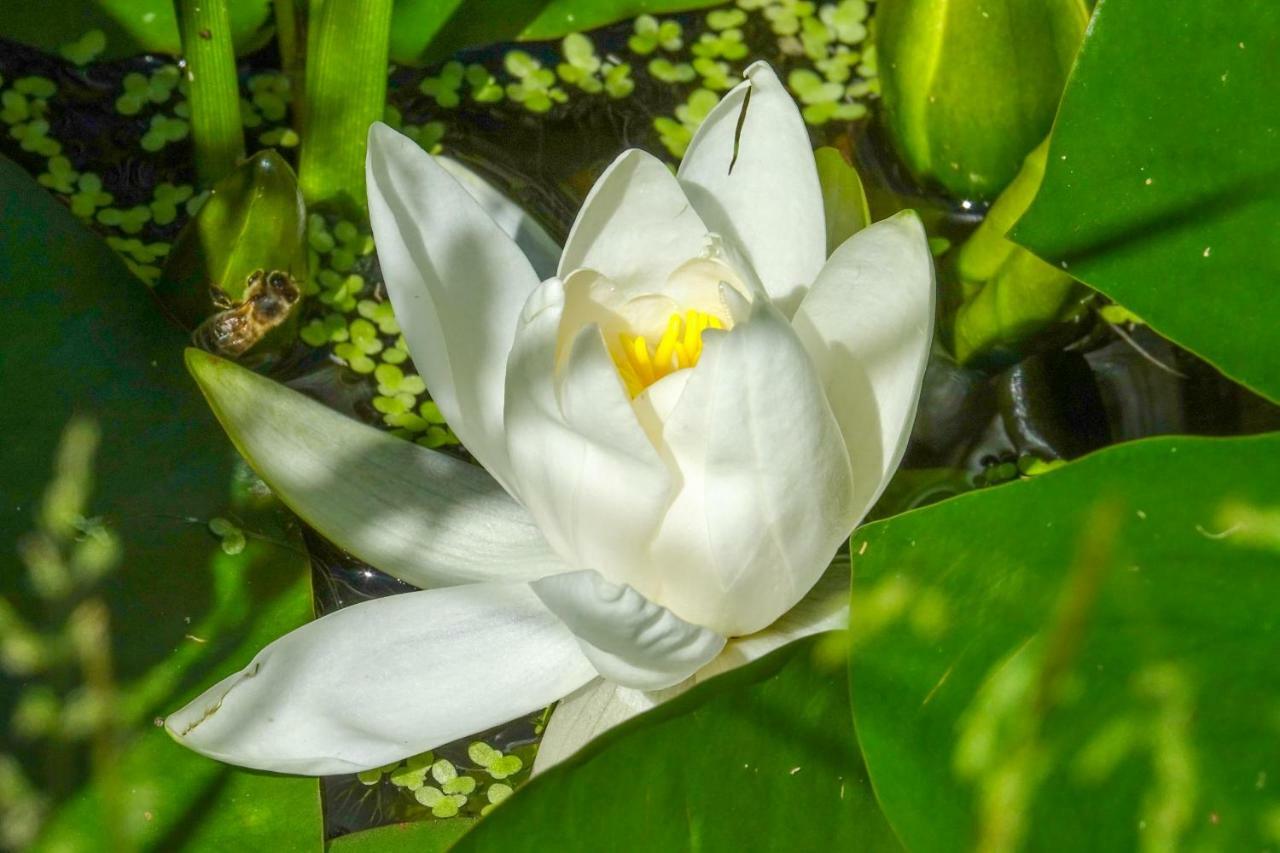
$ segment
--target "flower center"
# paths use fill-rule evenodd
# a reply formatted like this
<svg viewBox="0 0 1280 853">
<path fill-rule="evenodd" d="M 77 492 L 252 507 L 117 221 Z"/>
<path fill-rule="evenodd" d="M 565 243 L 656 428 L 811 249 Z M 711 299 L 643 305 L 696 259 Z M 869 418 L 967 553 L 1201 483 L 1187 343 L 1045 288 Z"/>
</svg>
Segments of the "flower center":
<svg viewBox="0 0 1280 853">
<path fill-rule="evenodd" d="M 707 329 L 723 329 L 723 324 L 717 316 L 690 308 L 682 314 L 677 312 L 670 316 L 665 331 L 654 346 L 644 336 L 619 333 L 619 345 L 610 347 L 611 355 L 631 397 L 635 398 L 651 385 L 673 372 L 697 365 L 702 349 L 702 333 Z"/>
</svg>

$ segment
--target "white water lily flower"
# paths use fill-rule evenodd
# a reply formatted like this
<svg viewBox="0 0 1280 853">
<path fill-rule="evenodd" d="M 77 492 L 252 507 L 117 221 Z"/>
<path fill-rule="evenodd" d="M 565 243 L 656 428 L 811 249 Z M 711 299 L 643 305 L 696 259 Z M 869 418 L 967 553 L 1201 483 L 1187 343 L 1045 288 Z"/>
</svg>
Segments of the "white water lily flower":
<svg viewBox="0 0 1280 853">
<path fill-rule="evenodd" d="M 510 235 L 522 220 L 487 215 L 485 191 L 462 185 L 410 140 L 379 124 L 369 133 L 369 207 L 383 273 L 405 339 L 434 399 L 458 436 L 489 473 L 347 419 L 226 362 L 193 353 L 191 365 L 219 417 L 259 473 L 296 512 L 349 552 L 426 590 L 379 599 L 334 612 L 273 642 L 244 670 L 215 685 L 166 722 L 178 741 L 215 758 L 259 769 L 326 775 L 377 767 L 523 715 L 569 695 L 549 724 L 538 766 L 558 760 L 598 733 L 705 676 L 751 660 L 789 640 L 845 624 L 847 572 L 824 571 L 898 465 L 912 422 L 931 338 L 934 275 L 923 229 L 911 213 L 873 224 L 827 254 L 822 198 L 810 142 L 795 105 L 769 67 L 759 62 L 705 119 L 676 175 L 644 151 L 626 151 L 607 169 L 586 198 L 552 277 L 542 280 Z"/>
</svg>

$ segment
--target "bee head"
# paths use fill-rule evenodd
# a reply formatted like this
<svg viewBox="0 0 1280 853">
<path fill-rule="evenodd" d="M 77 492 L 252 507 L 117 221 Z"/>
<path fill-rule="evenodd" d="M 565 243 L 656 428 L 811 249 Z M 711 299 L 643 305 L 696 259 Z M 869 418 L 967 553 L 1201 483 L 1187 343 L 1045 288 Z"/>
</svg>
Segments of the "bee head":
<svg viewBox="0 0 1280 853">
<path fill-rule="evenodd" d="M 275 270 L 268 274 L 267 279 L 268 291 L 288 305 L 294 304 L 300 295 L 298 287 L 290 274 L 280 270 Z"/>
</svg>

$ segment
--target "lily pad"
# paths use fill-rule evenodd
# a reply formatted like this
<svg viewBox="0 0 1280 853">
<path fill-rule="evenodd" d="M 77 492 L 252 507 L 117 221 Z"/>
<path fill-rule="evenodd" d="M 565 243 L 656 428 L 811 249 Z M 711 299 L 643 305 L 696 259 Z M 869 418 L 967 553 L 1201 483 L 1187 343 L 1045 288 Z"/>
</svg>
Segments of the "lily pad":
<svg viewBox="0 0 1280 853">
<path fill-rule="evenodd" d="M 1066 90 L 1056 122 L 1042 188 L 1011 237 L 1132 311 L 1162 334 L 1209 360 L 1229 376 L 1280 401 L 1280 338 L 1274 331 L 1280 312 L 1280 242 L 1275 235 L 1280 216 L 1280 98 L 1275 97 L 1276 56 L 1280 54 L 1280 6 L 1270 3 L 1238 3 L 1224 8 L 1191 0 L 1133 0 L 1099 4 Z"/>
<path fill-rule="evenodd" d="M 839 645 L 837 632 L 798 642 L 749 665 L 713 679 L 600 737 L 572 758 L 537 777 L 504 802 L 452 848 L 459 851 L 524 851 L 598 849 L 605 838 L 609 850 L 751 850 L 772 838 L 795 850 L 894 850 L 901 849 L 875 803 L 849 723 L 848 696 L 841 657 L 815 653 Z"/>
<path fill-rule="evenodd" d="M 862 528 L 854 538 L 852 693 L 856 727 L 873 783 L 888 818 L 911 850 L 983 849 L 1100 850 L 1262 849 L 1276 845 L 1280 810 L 1280 675 L 1274 656 L 1280 629 L 1275 603 L 1280 594 L 1280 434 L 1226 440 L 1171 437 L 1116 446 L 1032 479 L 973 493 Z"/>
<path fill-rule="evenodd" d="M 394 824 L 337 837 L 326 846 L 329 853 L 388 853 L 392 851 L 412 851 L 416 853 L 444 853 L 475 824 L 475 818 L 455 817 L 445 820 L 426 820 Z"/>
</svg>

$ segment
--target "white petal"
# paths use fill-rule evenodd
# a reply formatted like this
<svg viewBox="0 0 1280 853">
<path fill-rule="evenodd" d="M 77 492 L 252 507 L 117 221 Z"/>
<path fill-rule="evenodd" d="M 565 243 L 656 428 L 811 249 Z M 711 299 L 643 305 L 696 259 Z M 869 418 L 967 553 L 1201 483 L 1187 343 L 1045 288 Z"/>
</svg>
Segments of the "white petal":
<svg viewBox="0 0 1280 853">
<path fill-rule="evenodd" d="M 681 475 L 680 490 L 665 517 L 651 556 L 661 575 L 633 586 L 687 620 L 730 636 L 748 635 L 772 623 L 809 591 L 849 533 L 850 471 L 844 443 L 811 361 L 787 321 L 763 299 L 750 307 L 750 318 L 728 332 L 706 331 L 703 352 L 663 430 L 663 439 Z"/>
<path fill-rule="evenodd" d="M 601 679 L 589 683 L 560 702 L 553 712 L 542 737 L 532 771 L 535 776 L 565 760 L 599 735 L 665 701 L 667 694 L 677 695 L 683 688 L 657 692 L 646 692 Z"/>
<path fill-rule="evenodd" d="M 826 259 L 826 230 L 823 203 L 811 142 L 795 103 L 767 63 L 757 62 L 746 70 L 747 81 L 730 91 L 705 119 L 692 140 L 677 174 L 683 187 L 709 230 L 722 234 L 740 245 L 772 298 L 788 317 Z"/>
<path fill-rule="evenodd" d="M 370 219 L 388 292 L 415 364 L 451 427 L 470 451 L 500 481 L 506 482 L 508 465 L 502 427 L 505 366 L 521 307 L 539 280 L 522 252 L 464 188 L 414 142 L 378 122 L 370 128 L 367 167 Z"/>
<path fill-rule="evenodd" d="M 567 240 L 558 270 L 562 279 L 578 268 L 596 269 L 626 290 L 659 291 L 670 273 L 701 250 L 707 230 L 679 184 L 662 162 L 637 148 L 622 153 L 600 177 L 585 200 Z"/>
<path fill-rule="evenodd" d="M 530 584 L 546 606 L 559 616 L 579 639 L 584 653 L 604 678 L 624 686 L 645 690 L 656 690 L 677 684 L 714 658 L 725 645 L 725 638 L 705 628 L 685 622 L 670 611 L 648 600 L 629 586 L 610 583 L 597 571 L 587 570 L 554 575 Z"/>
<path fill-rule="evenodd" d="M 514 240 L 530 262 L 539 279 L 554 275 L 562 249 L 547 233 L 543 227 L 520 206 L 492 185 L 484 178 L 462 162 L 446 156 L 438 156 L 435 160 L 458 181 L 503 231 Z"/>
<path fill-rule="evenodd" d="M 584 328 L 573 339 L 558 378 L 555 370 L 558 333 L 564 308 L 564 288 L 556 278 L 544 283 L 532 296 L 516 338 L 509 367 L 506 434 L 519 495 L 554 549 L 576 569 L 595 568 L 617 583 L 634 583 L 633 577 L 647 569 L 647 547 L 663 511 L 670 488 L 670 476 L 635 415 L 623 384 L 596 328 Z"/>
<path fill-rule="evenodd" d="M 685 681 L 661 691 L 644 691 L 601 680 L 589 683 L 560 702 L 553 712 L 542 739 L 533 769 L 534 776 L 559 763 L 608 730 L 682 693 L 690 687 L 763 656 L 786 644 L 820 632 L 847 628 L 849 612 L 849 562 L 843 559 L 833 565 L 814 588 L 791 610 L 767 628 L 752 635 L 731 640 L 722 652 Z"/>
<path fill-rule="evenodd" d="M 910 435 L 932 339 L 935 294 L 933 265 L 924 230 L 914 212 L 905 212 L 859 231 L 833 253 L 794 317 L 792 324 L 815 362 L 848 447 L 857 493 L 854 522 L 858 521 L 875 502 L 900 461 Z"/>
<path fill-rule="evenodd" d="M 348 773 L 380 766 L 532 712 L 573 691 L 596 676 L 571 633 L 525 584 L 477 584 L 377 599 L 349 607 L 302 626 L 264 648 L 248 667 L 216 684 L 166 720 L 166 728 L 178 742 L 214 759 L 251 768 L 309 775 Z"/>
<path fill-rule="evenodd" d="M 835 561 L 819 581 L 794 607 L 766 628 L 751 635 L 735 638 L 728 643 L 723 652 L 696 673 L 692 683 L 698 683 L 762 657 L 786 644 L 814 634 L 827 631 L 847 629 L 849 625 L 850 565 L 847 557 Z"/>
<path fill-rule="evenodd" d="M 483 469 L 409 442 L 353 420 L 301 394 L 230 362 L 194 349 L 187 350 L 188 365 L 222 425 L 242 455 L 287 506 L 334 543 L 385 572 L 419 586 L 449 585 L 480 580 L 527 580 L 565 569 L 527 514 Z"/>
</svg>

